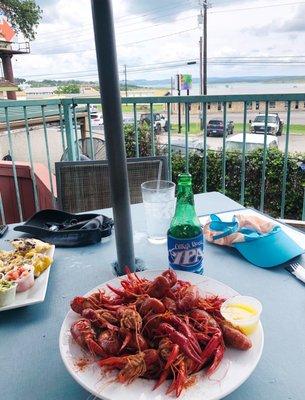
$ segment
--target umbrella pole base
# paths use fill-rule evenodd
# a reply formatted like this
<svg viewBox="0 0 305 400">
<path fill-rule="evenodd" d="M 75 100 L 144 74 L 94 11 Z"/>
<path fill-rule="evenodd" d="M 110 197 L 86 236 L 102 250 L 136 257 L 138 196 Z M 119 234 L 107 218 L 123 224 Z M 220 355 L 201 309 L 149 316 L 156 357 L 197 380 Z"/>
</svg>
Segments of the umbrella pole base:
<svg viewBox="0 0 305 400">
<path fill-rule="evenodd" d="M 116 261 L 111 264 L 114 276 L 121 276 L 126 274 L 126 271 L 120 269 L 117 261 Z M 135 272 L 143 271 L 146 269 L 144 260 L 137 258 L 135 258 Z"/>
</svg>

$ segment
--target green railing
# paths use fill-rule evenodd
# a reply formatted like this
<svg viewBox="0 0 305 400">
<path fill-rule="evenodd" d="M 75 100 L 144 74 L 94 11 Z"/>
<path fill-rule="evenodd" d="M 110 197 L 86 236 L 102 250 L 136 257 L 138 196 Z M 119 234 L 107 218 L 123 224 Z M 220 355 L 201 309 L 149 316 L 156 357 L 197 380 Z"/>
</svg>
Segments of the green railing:
<svg viewBox="0 0 305 400">
<path fill-rule="evenodd" d="M 54 137 L 50 132 L 50 123 L 56 123 L 60 134 L 61 149 L 71 161 L 80 159 L 81 155 L 79 140 L 85 137 L 89 140 L 89 157 L 94 160 L 94 129 L 91 123 L 91 105 L 100 103 L 98 98 L 73 98 L 69 99 L 14 101 L 0 101 L 0 136 L 7 136 L 9 153 L 11 157 L 16 196 L 20 220 L 23 220 L 20 192 L 16 167 L 16 161 L 28 161 L 31 169 L 36 210 L 40 209 L 33 165 L 37 161 L 34 157 L 31 131 L 32 125 L 41 126 L 43 134 L 44 151 L 46 155 L 46 165 L 49 172 L 50 188 L 55 203 L 55 199 L 53 182 L 54 162 L 52 158 L 54 151 Z M 245 204 L 246 152 L 246 134 L 249 128 L 248 122 L 249 108 L 250 103 L 263 104 L 265 117 L 262 170 L 258 190 L 260 194 L 260 201 L 259 208 L 263 211 L 265 207 L 267 160 L 268 147 L 267 143 L 268 123 L 267 118 L 268 112 L 272 112 L 270 105 L 276 102 L 284 102 L 286 117 L 284 159 L 283 169 L 279 172 L 281 176 L 281 209 L 279 217 L 285 217 L 285 211 L 288 164 L 292 103 L 305 105 L 305 94 L 264 94 L 260 95 L 232 95 L 148 97 L 132 97 L 122 98 L 122 104 L 131 105 L 129 113 L 134 127 L 135 155 L 140 156 L 138 129 L 139 125 L 139 107 L 146 106 L 152 122 L 154 111 L 162 105 L 167 119 L 167 143 L 168 165 L 170 176 L 172 175 L 172 132 L 173 110 L 174 104 L 183 104 L 184 111 L 183 126 L 185 163 L 185 170 L 188 171 L 190 155 L 189 142 L 190 114 L 189 105 L 196 103 L 199 107 L 197 115 L 200 120 L 201 129 L 198 138 L 202 138 L 202 157 L 203 161 L 202 178 L 202 184 L 203 192 L 207 191 L 207 156 L 208 152 L 207 139 L 207 123 L 209 112 L 208 108 L 212 104 L 221 104 L 223 126 L 227 127 L 228 105 L 239 102 L 241 106 L 243 143 L 241 158 L 240 203 Z M 14 145 L 14 129 L 18 129 L 26 137 L 27 151 L 27 156 L 21 160 L 16 157 L 16 144 Z M 223 135 L 222 143 L 221 180 L 221 192 L 226 194 L 226 164 L 227 160 L 226 141 L 226 135 Z M 151 150 L 151 155 L 156 155 L 156 135 L 153 124 L 150 124 Z M 305 197 L 304 195 L 302 219 L 305 219 Z M 79 125 L 82 118 L 83 124 Z"/>
</svg>

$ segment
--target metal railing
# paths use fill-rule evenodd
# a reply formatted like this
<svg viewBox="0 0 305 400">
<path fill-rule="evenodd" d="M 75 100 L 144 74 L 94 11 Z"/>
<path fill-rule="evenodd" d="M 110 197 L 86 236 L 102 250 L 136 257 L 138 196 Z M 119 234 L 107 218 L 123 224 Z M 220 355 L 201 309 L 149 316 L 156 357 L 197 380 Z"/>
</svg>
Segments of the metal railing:
<svg viewBox="0 0 305 400">
<path fill-rule="evenodd" d="M 79 160 L 82 155 L 82 148 L 79 144 L 86 139 L 87 153 L 91 159 L 95 159 L 95 151 L 96 129 L 92 123 L 92 105 L 99 104 L 99 98 L 73 98 L 65 99 L 14 101 L 0 101 L 0 151 L 3 157 L 3 142 L 7 140 L 7 148 L 12 165 L 14 183 L 19 215 L 22 222 L 23 214 L 20 190 L 16 166 L 17 161 L 27 161 L 30 165 L 35 205 L 35 209 L 39 211 L 39 198 L 35 179 L 34 166 L 35 162 L 41 162 L 41 153 L 46 154 L 43 163 L 47 166 L 49 177 L 49 185 L 55 205 L 56 196 L 53 180 L 54 162 L 61 159 L 60 153 L 65 155 L 67 160 Z M 183 133 L 184 147 L 185 170 L 189 171 L 190 151 L 190 119 L 194 117 L 190 109 L 190 105 L 196 105 L 197 115 L 200 121 L 197 138 L 202 141 L 202 192 L 207 191 L 208 187 L 208 152 L 207 125 L 211 104 L 220 104 L 221 110 L 217 109 L 222 115 L 223 127 L 227 126 L 228 116 L 232 108 L 232 104 L 239 104 L 240 108 L 239 114 L 242 120 L 241 131 L 243 138 L 241 154 L 240 185 L 240 194 L 238 200 L 241 204 L 245 204 L 246 186 L 246 134 L 249 129 L 248 119 L 249 113 L 257 112 L 257 103 L 265 116 L 264 121 L 261 178 L 257 185 L 257 190 L 260 196 L 259 209 L 263 212 L 265 208 L 267 163 L 268 147 L 267 143 L 268 125 L 268 113 L 272 112 L 275 102 L 280 102 L 286 116 L 285 143 L 283 152 L 284 156 L 283 168 L 279 173 L 281 177 L 281 186 L 280 211 L 278 217 L 284 218 L 287 194 L 287 181 L 292 105 L 305 105 L 305 94 L 264 94 L 260 95 L 234 95 L 143 97 L 122 98 L 122 106 L 128 107 L 134 130 L 135 156 L 140 156 L 139 117 L 142 107 L 149 116 L 150 121 L 154 121 L 154 111 L 162 108 L 167 120 L 167 138 L 166 149 L 168 156 L 170 178 L 173 172 L 172 159 L 172 141 L 174 121 L 176 117 L 174 109 L 175 104 L 182 104 L 184 109 Z M 227 177 L 227 165 L 226 134 L 222 139 L 221 160 L 221 191 L 226 195 Z M 150 123 L 151 156 L 155 155 L 157 150 L 156 132 L 153 123 Z M 39 142 L 43 145 L 34 149 L 35 145 L 38 141 L 38 135 L 34 135 L 35 128 L 40 130 Z M 304 195 L 302 219 L 305 219 L 305 197 Z M 98 136 L 102 141 L 103 133 L 99 126 Z M 256 104 L 256 109 L 249 111 L 250 105 Z M 20 144 L 25 137 L 24 146 Z M 21 145 L 23 153 L 19 150 Z"/>
</svg>

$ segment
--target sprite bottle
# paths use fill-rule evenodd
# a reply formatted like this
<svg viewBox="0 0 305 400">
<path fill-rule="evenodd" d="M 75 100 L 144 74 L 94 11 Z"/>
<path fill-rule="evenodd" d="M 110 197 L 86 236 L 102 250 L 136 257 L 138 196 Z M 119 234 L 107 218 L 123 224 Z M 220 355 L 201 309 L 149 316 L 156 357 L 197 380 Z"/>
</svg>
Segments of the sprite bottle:
<svg viewBox="0 0 305 400">
<path fill-rule="evenodd" d="M 191 175 L 187 173 L 179 174 L 178 183 L 178 188 L 176 210 L 167 234 L 168 244 L 168 254 L 170 267 L 180 270 L 194 272 L 199 274 L 203 274 L 203 235 L 200 222 L 195 212 L 194 201 L 194 197 L 192 189 L 192 180 Z"/>
</svg>

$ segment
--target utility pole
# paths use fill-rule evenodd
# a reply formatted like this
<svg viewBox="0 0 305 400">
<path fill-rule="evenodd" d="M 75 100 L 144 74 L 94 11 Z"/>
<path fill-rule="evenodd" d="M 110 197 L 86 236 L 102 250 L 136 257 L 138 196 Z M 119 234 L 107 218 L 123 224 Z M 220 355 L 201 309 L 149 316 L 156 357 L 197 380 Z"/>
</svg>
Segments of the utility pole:
<svg viewBox="0 0 305 400">
<path fill-rule="evenodd" d="M 202 35 L 200 38 L 200 74 L 202 85 L 202 89 L 200 90 L 200 94 L 206 95 L 207 93 L 207 10 L 210 6 L 210 4 L 205 0 L 203 0 L 201 4 L 200 14 L 198 18 L 199 25 L 202 25 Z"/>
<path fill-rule="evenodd" d="M 203 4 L 204 12 L 203 31 L 203 94 L 206 95 L 207 95 L 207 6 L 208 8 L 207 2 L 204 2 Z"/>
<path fill-rule="evenodd" d="M 178 133 L 181 133 L 181 104 L 179 101 L 178 106 Z M 179 97 L 181 95 L 180 86 L 180 75 L 178 74 L 176 75 L 177 79 L 177 93 Z"/>
<path fill-rule="evenodd" d="M 174 79 L 175 78 L 171 77 L 171 91 L 170 89 L 171 97 L 173 95 L 174 85 Z"/>
<path fill-rule="evenodd" d="M 200 63 L 200 67 L 199 65 L 200 71 L 200 87 L 199 92 L 201 96 L 203 93 L 203 68 L 202 51 L 202 46 L 203 42 L 202 37 L 201 35 L 199 42 L 199 46 L 200 58 L 199 56 Z"/>
<path fill-rule="evenodd" d="M 128 93 L 127 82 L 127 67 L 125 63 L 124 67 L 124 71 L 125 83 L 125 96 L 128 97 Z"/>
</svg>

